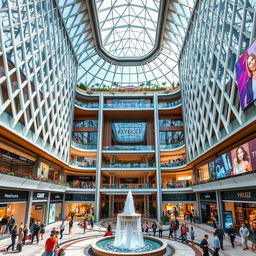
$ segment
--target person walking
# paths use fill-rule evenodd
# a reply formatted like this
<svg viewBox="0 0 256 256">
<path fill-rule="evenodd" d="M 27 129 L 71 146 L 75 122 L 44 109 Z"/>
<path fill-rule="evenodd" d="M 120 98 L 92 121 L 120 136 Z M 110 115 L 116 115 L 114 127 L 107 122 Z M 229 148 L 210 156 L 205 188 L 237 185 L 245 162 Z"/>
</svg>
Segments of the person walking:
<svg viewBox="0 0 256 256">
<path fill-rule="evenodd" d="M 17 225 L 16 223 L 12 229 L 11 234 L 11 244 L 6 248 L 6 252 L 8 252 L 9 248 L 12 247 L 12 251 L 14 251 L 14 247 L 16 242 L 16 238 L 18 234 L 17 231 Z"/>
<path fill-rule="evenodd" d="M 31 242 L 32 245 L 34 241 L 34 237 L 36 237 L 37 241 L 37 245 L 39 242 L 39 237 L 40 227 L 36 221 L 32 226 Z"/>
<path fill-rule="evenodd" d="M 26 224 L 25 223 L 23 230 L 23 245 L 25 245 L 25 243 L 28 233 L 28 228 Z"/>
<path fill-rule="evenodd" d="M 22 251 L 22 247 L 24 235 L 23 230 L 21 227 L 19 229 L 17 243 L 17 251 L 20 252 Z"/>
<path fill-rule="evenodd" d="M 185 224 L 183 223 L 180 230 L 181 232 L 181 236 L 182 244 L 185 240 L 188 244 L 187 235 L 187 228 Z"/>
<path fill-rule="evenodd" d="M 69 231 L 68 235 L 71 234 L 72 234 L 73 221 L 72 218 L 69 222 Z"/>
<path fill-rule="evenodd" d="M 155 238 L 155 236 L 157 227 L 156 222 L 153 222 L 152 227 L 153 233 Z"/>
<path fill-rule="evenodd" d="M 54 252 L 54 256 L 58 256 L 59 250 L 60 246 L 59 248 L 59 236 L 58 238 L 59 234 L 59 231 L 56 231 L 54 237 L 56 244 L 55 242 Z"/>
<path fill-rule="evenodd" d="M 173 237 L 173 226 L 174 222 L 172 221 L 171 221 L 169 229 L 169 234 L 168 238 L 170 239 L 170 237 Z"/>
<path fill-rule="evenodd" d="M 223 245 L 223 241 L 225 236 L 224 232 L 219 225 L 215 231 L 216 234 L 220 241 L 220 245 L 222 246 L 220 246 L 222 250 L 224 250 Z"/>
<path fill-rule="evenodd" d="M 60 239 L 62 239 L 64 230 L 65 230 L 65 227 L 64 220 L 62 220 L 62 224 L 60 226 Z"/>
<path fill-rule="evenodd" d="M 242 244 L 243 250 L 247 250 L 248 248 L 247 242 L 248 242 L 249 231 L 245 225 L 245 223 L 243 223 L 239 230 L 239 233 L 242 239 Z"/>
<path fill-rule="evenodd" d="M 56 245 L 56 241 L 53 234 L 50 234 L 50 237 L 46 240 L 45 247 L 45 256 L 54 256 L 54 250 Z"/>
<path fill-rule="evenodd" d="M 173 232 L 174 238 L 176 241 L 177 237 L 177 233 L 179 226 L 177 221 L 174 221 L 173 228 Z"/>
<path fill-rule="evenodd" d="M 232 224 L 231 224 L 229 229 L 227 231 L 230 238 L 230 241 L 233 248 L 235 247 L 234 245 L 235 237 L 236 239 L 236 234 L 235 229 L 234 229 Z"/>
<path fill-rule="evenodd" d="M 91 228 L 93 231 L 94 225 L 95 218 L 93 214 L 90 219 Z"/>
<path fill-rule="evenodd" d="M 83 233 L 87 232 L 86 231 L 87 226 L 87 222 L 86 218 L 85 218 L 82 224 L 83 226 Z"/>
<path fill-rule="evenodd" d="M 158 225 L 159 237 L 160 238 L 162 238 L 162 234 L 163 230 L 162 231 L 163 225 L 161 221 Z"/>
<path fill-rule="evenodd" d="M 191 227 L 190 230 L 190 236 L 192 244 L 193 246 L 195 244 L 194 239 L 195 241 L 195 233 L 193 227 Z"/>
<path fill-rule="evenodd" d="M 1 228 L 0 233 L 1 235 L 5 234 L 7 228 L 8 220 L 7 215 L 4 215 L 4 216 L 1 221 Z"/>
<path fill-rule="evenodd" d="M 149 226 L 147 221 L 144 226 L 145 233 L 148 234 L 148 232 Z"/>
<path fill-rule="evenodd" d="M 11 215 L 11 217 L 9 221 L 9 232 L 11 233 L 12 230 L 16 222 L 16 218 L 15 220 L 14 215 Z"/>
<path fill-rule="evenodd" d="M 213 242 L 214 252 L 213 256 L 219 256 L 219 252 L 221 245 L 220 241 L 215 231 L 213 234 L 214 239 L 213 237 Z"/>
<path fill-rule="evenodd" d="M 252 225 L 249 231 L 249 239 L 251 240 L 252 244 L 252 248 L 250 249 L 255 250 L 256 248 L 256 231 L 254 227 Z"/>
<path fill-rule="evenodd" d="M 203 256 L 209 256 L 209 249 L 208 236 L 209 235 L 205 234 L 203 239 L 202 240 L 200 244 L 200 246 L 203 250 Z"/>
<path fill-rule="evenodd" d="M 41 221 L 40 228 L 40 235 L 42 241 L 43 239 L 43 237 L 45 233 L 45 224 L 42 222 Z"/>
</svg>

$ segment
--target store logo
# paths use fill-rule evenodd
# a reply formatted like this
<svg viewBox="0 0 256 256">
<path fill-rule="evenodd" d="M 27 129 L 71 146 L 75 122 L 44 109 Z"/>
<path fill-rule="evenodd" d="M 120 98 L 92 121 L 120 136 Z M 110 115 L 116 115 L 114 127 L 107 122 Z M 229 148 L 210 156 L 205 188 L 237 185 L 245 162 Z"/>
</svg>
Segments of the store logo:
<svg viewBox="0 0 256 256">
<path fill-rule="evenodd" d="M 44 198 L 45 197 L 45 193 L 37 193 L 36 197 L 39 198 Z"/>
<path fill-rule="evenodd" d="M 123 129 L 119 129 L 118 134 L 126 134 L 124 135 L 128 134 L 126 135 L 135 134 L 140 134 L 141 133 L 141 129 L 136 128 L 132 129 L 128 129 L 124 128 Z"/>
<path fill-rule="evenodd" d="M 252 198 L 251 193 L 252 192 L 240 192 L 242 193 L 237 193 L 237 197 L 239 198 L 248 199 Z"/>
<path fill-rule="evenodd" d="M 5 194 L 4 197 L 5 198 L 11 199 L 20 197 L 16 194 Z"/>
</svg>

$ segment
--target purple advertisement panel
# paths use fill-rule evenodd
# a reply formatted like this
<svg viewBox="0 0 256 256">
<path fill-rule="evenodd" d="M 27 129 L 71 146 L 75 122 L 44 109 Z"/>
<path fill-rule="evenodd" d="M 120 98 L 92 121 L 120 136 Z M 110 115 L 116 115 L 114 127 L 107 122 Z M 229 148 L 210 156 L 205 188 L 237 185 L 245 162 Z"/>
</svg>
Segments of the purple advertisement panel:
<svg viewBox="0 0 256 256">
<path fill-rule="evenodd" d="M 255 142 L 255 140 L 251 141 L 249 143 L 245 143 L 242 145 L 236 148 L 231 151 L 232 158 L 233 174 L 234 175 L 242 174 L 247 172 L 251 172 L 253 170 L 252 166 L 251 149 L 253 149 L 252 144 L 253 146 L 253 141 Z M 255 161 L 255 156 L 253 159 L 254 163 Z M 251 146 L 251 147 L 249 146 L 250 144 Z"/>
<path fill-rule="evenodd" d="M 228 152 L 224 154 L 223 154 L 219 157 L 215 158 L 214 164 L 215 166 L 215 171 L 216 179 L 219 179 L 227 177 L 232 176 L 232 163 L 231 154 L 232 153 Z"/>
<path fill-rule="evenodd" d="M 255 172 L 256 168 L 256 139 L 251 140 L 248 144 L 249 144 L 250 155 L 250 158 L 252 166 L 252 168 Z"/>
<path fill-rule="evenodd" d="M 243 109 L 244 109 L 248 106 L 255 100 L 256 100 L 256 41 L 254 41 L 250 47 L 245 52 L 238 61 L 235 66 L 237 76 L 238 92 L 239 90 L 240 100 L 240 104 L 242 108 Z"/>
</svg>

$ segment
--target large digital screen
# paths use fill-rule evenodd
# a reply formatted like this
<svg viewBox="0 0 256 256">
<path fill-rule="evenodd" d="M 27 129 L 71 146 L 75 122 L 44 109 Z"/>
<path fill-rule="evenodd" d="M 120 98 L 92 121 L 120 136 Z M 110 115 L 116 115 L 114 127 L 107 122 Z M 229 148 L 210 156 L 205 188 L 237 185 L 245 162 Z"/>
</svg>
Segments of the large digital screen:
<svg viewBox="0 0 256 256">
<path fill-rule="evenodd" d="M 56 203 L 52 203 L 50 204 L 49 213 L 49 223 L 51 223 L 55 222 L 56 212 Z"/>
<path fill-rule="evenodd" d="M 240 104 L 242 108 L 243 109 L 244 109 L 248 106 L 254 101 L 256 100 L 256 41 L 254 41 L 241 57 L 235 66 L 237 76 L 238 92 L 239 90 L 240 100 Z"/>
<path fill-rule="evenodd" d="M 215 175 L 217 179 L 219 179 L 231 176 L 232 174 L 232 166 L 231 153 L 229 152 L 226 153 L 214 159 L 216 160 L 214 161 L 215 169 Z"/>
<path fill-rule="evenodd" d="M 232 224 L 233 226 L 233 221 L 232 212 L 230 211 L 224 211 L 224 225 L 225 229 L 229 229 Z"/>
</svg>

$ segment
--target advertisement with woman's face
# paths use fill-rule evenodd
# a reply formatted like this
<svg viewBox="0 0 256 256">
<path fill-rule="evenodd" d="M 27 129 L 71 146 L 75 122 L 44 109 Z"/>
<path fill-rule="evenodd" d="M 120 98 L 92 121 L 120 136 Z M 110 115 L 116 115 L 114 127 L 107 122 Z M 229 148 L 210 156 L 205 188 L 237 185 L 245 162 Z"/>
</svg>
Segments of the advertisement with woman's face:
<svg viewBox="0 0 256 256">
<path fill-rule="evenodd" d="M 248 106 L 254 101 L 256 100 L 256 41 L 254 41 L 250 47 L 245 52 L 238 61 L 235 66 L 237 77 L 238 88 L 240 97 L 240 104 L 242 108 L 243 109 L 244 109 Z"/>
<path fill-rule="evenodd" d="M 215 158 L 214 164 L 215 168 L 215 174 L 217 179 L 219 179 L 231 176 L 232 174 L 231 154 L 230 152 L 226 152 L 228 153 L 223 154 L 219 157 Z"/>
<path fill-rule="evenodd" d="M 236 148 L 231 151 L 232 158 L 233 174 L 234 175 L 242 174 L 247 172 L 251 172 L 252 170 L 252 166 L 250 154 L 249 143 L 246 143 Z"/>
</svg>

